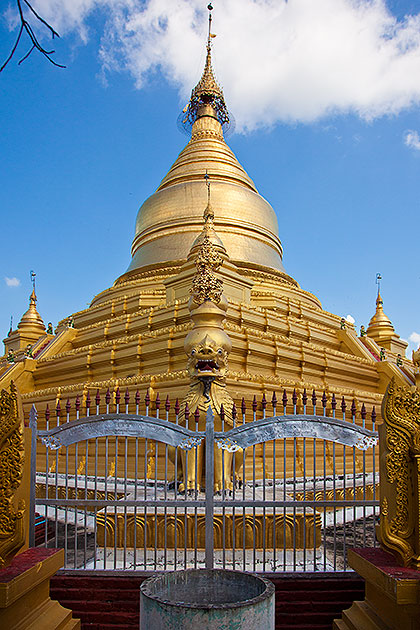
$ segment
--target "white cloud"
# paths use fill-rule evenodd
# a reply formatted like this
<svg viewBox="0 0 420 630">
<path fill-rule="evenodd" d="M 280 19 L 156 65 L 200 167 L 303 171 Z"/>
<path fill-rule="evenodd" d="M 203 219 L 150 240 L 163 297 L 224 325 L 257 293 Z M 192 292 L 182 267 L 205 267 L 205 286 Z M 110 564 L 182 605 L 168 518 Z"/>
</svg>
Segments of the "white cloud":
<svg viewBox="0 0 420 630">
<path fill-rule="evenodd" d="M 414 344 L 420 344 L 420 334 L 416 332 L 412 332 L 409 337 L 409 341 Z"/>
<path fill-rule="evenodd" d="M 21 282 L 20 281 L 17 277 L 13 277 L 9 278 L 10 277 L 5 277 L 5 282 L 8 287 L 16 287 L 20 286 Z"/>
<path fill-rule="evenodd" d="M 349 314 L 345 318 L 348 323 L 353 324 L 355 323 L 355 319 Z"/>
<path fill-rule="evenodd" d="M 418 132 L 414 130 L 408 130 L 404 135 L 404 141 L 405 145 L 416 150 L 420 150 L 420 137 Z"/>
<path fill-rule="evenodd" d="M 224 87 L 228 107 L 234 112 L 239 130 L 250 130 L 262 125 L 270 125 L 280 122 L 310 122 L 330 114 L 351 112 L 365 119 L 391 114 L 420 103 L 420 13 L 397 20 L 383 0 L 243 0 L 226 0 L 216 5 L 213 17 L 215 71 Z M 85 41 L 88 35 L 87 20 L 96 10 L 105 14 L 105 26 L 100 51 L 100 60 L 105 71 L 120 70 L 129 72 L 139 88 L 147 84 L 152 73 L 159 70 L 178 88 L 183 99 L 187 99 L 191 89 L 198 79 L 204 62 L 207 11 L 202 0 L 64 0 L 34 0 L 35 7 L 63 35 L 76 30 Z"/>
</svg>

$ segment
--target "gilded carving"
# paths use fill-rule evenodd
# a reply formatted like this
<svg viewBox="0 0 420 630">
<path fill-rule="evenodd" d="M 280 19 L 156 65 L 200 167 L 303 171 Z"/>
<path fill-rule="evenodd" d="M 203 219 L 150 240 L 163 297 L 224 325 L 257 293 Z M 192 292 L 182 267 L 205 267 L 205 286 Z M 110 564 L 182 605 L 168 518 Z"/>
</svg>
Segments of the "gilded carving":
<svg viewBox="0 0 420 630">
<path fill-rule="evenodd" d="M 213 273 L 221 266 L 223 259 L 215 248 L 208 235 L 206 233 L 202 241 L 196 261 L 197 272 L 193 279 L 191 291 L 195 304 L 199 305 L 209 299 L 217 305 L 221 300 L 223 284 L 222 280 L 216 277 Z"/>
<path fill-rule="evenodd" d="M 367 485 L 353 487 L 352 486 L 337 488 L 330 488 L 327 490 L 322 489 L 315 492 L 306 490 L 305 492 L 300 492 L 296 493 L 295 497 L 297 501 L 335 501 L 370 500 L 376 497 L 379 491 L 379 484 L 365 484 Z M 322 511 L 326 508 L 326 511 L 331 511 L 336 509 L 336 506 L 313 508 L 316 510 Z"/>
<path fill-rule="evenodd" d="M 395 552 L 404 566 L 412 565 L 420 569 L 420 506 L 418 494 L 419 482 L 418 463 L 420 459 L 420 389 L 397 387 L 393 379 L 386 391 L 382 408 L 384 425 L 379 426 L 381 478 L 380 492 L 381 496 L 381 517 L 379 529 L 379 537 L 381 544 L 386 550 Z"/>
<path fill-rule="evenodd" d="M 234 517 L 230 512 L 223 515 L 214 514 L 214 549 L 233 548 L 234 540 L 243 542 L 246 549 L 260 548 L 271 549 L 275 548 L 280 549 L 309 549 L 321 545 L 321 516 L 317 514 L 283 514 L 274 516 L 270 514 L 249 514 Z M 162 514 L 144 516 L 131 514 L 114 513 L 108 509 L 107 513 L 99 512 L 97 518 L 97 544 L 103 547 L 105 543 L 105 530 L 107 535 L 107 546 L 110 540 L 119 547 L 130 547 L 163 548 L 183 548 L 184 544 L 189 548 L 205 549 L 205 518 L 203 514 L 194 515 L 188 514 L 184 515 Z"/>
<path fill-rule="evenodd" d="M 0 394 L 0 567 L 4 566 L 11 556 L 15 555 L 25 542 L 24 517 L 25 503 L 23 499 L 19 500 L 17 507 L 15 496 L 23 477 L 24 455 L 23 426 L 22 420 L 19 415 L 17 393 L 15 386 L 11 383 L 9 392 L 2 390 Z"/>
<path fill-rule="evenodd" d="M 415 351 L 413 351 L 412 355 L 412 359 L 414 367 L 414 373 L 416 385 L 418 387 L 420 387 L 420 347 Z"/>
</svg>

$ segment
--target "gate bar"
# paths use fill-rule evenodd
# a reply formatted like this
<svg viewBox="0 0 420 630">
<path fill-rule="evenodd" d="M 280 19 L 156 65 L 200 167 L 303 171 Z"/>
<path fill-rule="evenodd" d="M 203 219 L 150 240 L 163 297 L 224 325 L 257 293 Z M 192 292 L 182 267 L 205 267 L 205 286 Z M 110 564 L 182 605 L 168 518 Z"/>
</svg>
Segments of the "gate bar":
<svg viewBox="0 0 420 630">
<path fill-rule="evenodd" d="M 205 565 L 206 569 L 214 569 L 214 418 L 210 404 L 206 413 L 205 465 L 205 478 L 206 482 L 205 493 Z"/>
</svg>

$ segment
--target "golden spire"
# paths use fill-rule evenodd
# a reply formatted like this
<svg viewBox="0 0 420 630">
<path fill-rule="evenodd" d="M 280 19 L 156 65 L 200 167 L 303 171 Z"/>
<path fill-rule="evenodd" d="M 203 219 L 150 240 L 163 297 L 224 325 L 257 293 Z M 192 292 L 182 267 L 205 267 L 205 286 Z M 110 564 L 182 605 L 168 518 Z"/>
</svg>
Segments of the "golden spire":
<svg viewBox="0 0 420 630">
<path fill-rule="evenodd" d="M 223 257 L 227 258 L 227 253 L 223 243 L 214 230 L 214 213 L 211 202 L 210 176 L 206 170 L 204 177 L 207 188 L 207 204 L 203 214 L 204 224 L 202 231 L 192 244 L 188 257 L 190 259 L 197 255 L 200 257 L 203 246 L 206 248 L 211 247 L 212 253 L 220 259 L 220 263 L 218 266 L 222 263 Z M 209 256 L 210 249 L 206 255 Z"/>
<path fill-rule="evenodd" d="M 206 49 L 207 49 L 205 67 L 200 80 L 192 91 L 191 98 L 205 96 L 217 96 L 223 98 L 223 92 L 215 78 L 212 66 L 211 53 L 211 39 L 216 36 L 211 33 L 211 27 L 212 17 L 211 13 L 212 9 L 212 5 L 208 4 L 209 14 L 209 24 L 207 44 Z"/>
<path fill-rule="evenodd" d="M 222 242 L 216 234 L 213 226 L 214 214 L 211 206 L 210 195 L 210 177 L 207 171 L 204 177 L 208 191 L 207 198 L 207 205 L 203 214 L 204 224 L 203 231 L 194 242 L 190 252 L 190 257 L 197 253 L 195 264 L 197 270 L 193 279 L 191 292 L 194 304 L 198 305 L 208 300 L 218 304 L 222 298 L 223 284 L 222 280 L 216 277 L 214 273 L 223 264 L 223 253 L 226 257 L 226 251 Z"/>
<path fill-rule="evenodd" d="M 379 279 L 377 276 L 378 288 L 378 292 L 376 302 L 376 310 L 369 323 L 367 331 L 367 335 L 376 340 L 381 340 L 381 338 L 386 337 L 386 338 L 395 334 L 395 330 L 390 320 L 384 312 L 383 309 L 383 301 L 380 292 L 379 280 L 381 279 L 379 275 Z"/>
<path fill-rule="evenodd" d="M 35 289 L 35 274 L 31 270 L 31 280 L 33 285 L 33 289 L 29 301 L 29 306 L 28 310 L 24 313 L 17 327 L 20 331 L 24 331 L 39 332 L 40 335 L 44 334 L 45 330 L 45 326 L 43 321 L 37 310 L 36 305 L 37 299 Z"/>
<path fill-rule="evenodd" d="M 211 12 L 213 8 L 211 4 L 208 5 L 209 15 L 209 27 L 208 31 L 206 60 L 203 73 L 199 81 L 192 91 L 190 100 L 184 110 L 185 116 L 183 123 L 192 125 L 201 115 L 213 115 L 222 125 L 230 122 L 228 111 L 224 99 L 223 92 L 215 78 L 212 66 L 211 53 L 211 39 L 216 36 L 211 32 L 212 17 Z"/>
</svg>

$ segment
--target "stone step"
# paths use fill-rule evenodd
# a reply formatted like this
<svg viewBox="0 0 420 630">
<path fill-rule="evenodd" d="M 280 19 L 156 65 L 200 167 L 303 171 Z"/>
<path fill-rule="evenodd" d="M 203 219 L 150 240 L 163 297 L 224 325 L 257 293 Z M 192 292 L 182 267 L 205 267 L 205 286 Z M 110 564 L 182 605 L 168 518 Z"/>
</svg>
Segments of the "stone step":
<svg viewBox="0 0 420 630">
<path fill-rule="evenodd" d="M 340 618 L 343 610 L 349 608 L 354 599 L 363 599 L 363 581 L 354 574 L 315 574 L 310 576 L 269 574 L 265 576 L 274 582 L 276 589 L 276 630 L 330 630 L 334 619 Z M 126 576 L 114 575 L 73 575 L 59 574 L 51 579 L 51 597 L 58 600 L 62 605 L 73 610 L 75 616 L 82 620 L 82 630 L 116 630 L 123 627 L 129 630 L 139 627 L 139 593 L 140 585 L 147 575 Z"/>
</svg>

